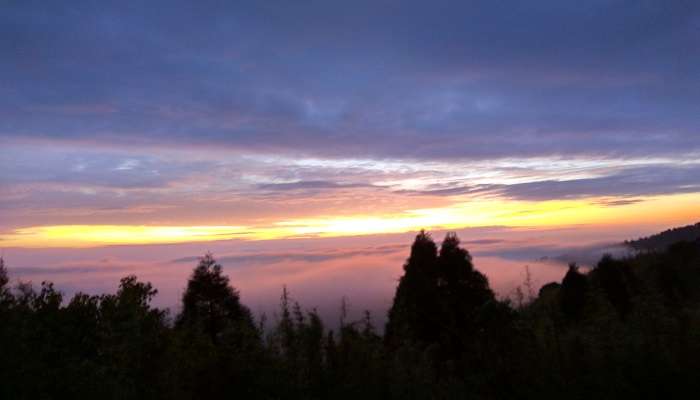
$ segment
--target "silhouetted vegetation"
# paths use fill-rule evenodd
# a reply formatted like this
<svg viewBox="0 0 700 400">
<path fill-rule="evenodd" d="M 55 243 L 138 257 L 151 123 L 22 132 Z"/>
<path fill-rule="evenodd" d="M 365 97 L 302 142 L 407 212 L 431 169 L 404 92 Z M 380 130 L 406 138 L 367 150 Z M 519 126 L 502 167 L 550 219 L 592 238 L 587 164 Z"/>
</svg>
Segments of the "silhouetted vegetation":
<svg viewBox="0 0 700 400">
<path fill-rule="evenodd" d="M 678 242 L 683 241 L 693 242 L 694 241 L 700 240 L 700 223 L 695 223 L 697 224 L 669 229 L 660 233 L 646 237 L 633 240 L 625 241 L 625 244 L 636 250 L 643 251 L 664 251 L 671 245 Z"/>
<path fill-rule="evenodd" d="M 338 326 L 329 330 L 314 309 L 306 310 L 283 289 L 279 309 L 272 321 L 255 321 L 211 254 L 204 255 L 189 279 L 178 316 L 150 305 L 156 289 L 131 275 L 121 280 L 117 293 L 95 296 L 80 293 L 67 300 L 48 282 L 37 288 L 23 282 L 11 287 L 5 264 L 0 258 L 0 399 L 199 399 L 230 398 L 370 399 L 617 398 L 676 398 L 698 392 L 700 363 L 700 242 L 679 242 L 662 251 L 646 252 L 620 260 L 607 256 L 587 272 L 572 264 L 559 283 L 550 283 L 515 304 L 497 299 L 484 276 L 474 268 L 471 256 L 452 233 L 439 246 L 423 231 L 416 238 L 401 276 L 383 336 L 378 332 L 368 311 L 359 321 L 349 321 L 344 301 Z"/>
</svg>

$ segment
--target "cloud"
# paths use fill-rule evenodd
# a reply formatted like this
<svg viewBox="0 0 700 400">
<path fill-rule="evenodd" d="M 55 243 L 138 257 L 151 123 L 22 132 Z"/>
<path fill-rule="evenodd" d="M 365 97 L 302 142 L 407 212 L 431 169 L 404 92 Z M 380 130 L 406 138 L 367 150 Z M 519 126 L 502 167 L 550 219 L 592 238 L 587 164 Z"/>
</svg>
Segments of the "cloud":
<svg viewBox="0 0 700 400">
<path fill-rule="evenodd" d="M 297 262 L 316 263 L 329 261 L 339 259 L 347 259 L 357 257 L 393 254 L 407 249 L 409 246 L 398 245 L 386 245 L 346 250 L 342 249 L 317 249 L 308 251 L 272 252 L 267 251 L 263 252 L 248 254 L 227 255 L 217 256 L 216 258 L 218 262 L 225 266 L 257 265 L 262 264 L 274 264 L 284 262 Z M 189 256 L 172 260 L 171 263 L 196 263 L 201 257 Z"/>
<path fill-rule="evenodd" d="M 295 181 L 297 182 L 274 183 L 261 184 L 257 186 L 258 189 L 274 191 L 283 191 L 306 190 L 331 189 L 357 188 L 360 187 L 370 187 L 373 185 L 358 183 L 341 183 L 330 181 Z"/>
<path fill-rule="evenodd" d="M 597 204 L 600 204 L 606 206 L 624 206 L 633 204 L 638 203 L 643 201 L 643 199 L 637 198 L 626 198 L 622 199 L 604 199 L 597 202 Z"/>
<path fill-rule="evenodd" d="M 395 192 L 412 195 L 448 196 L 457 196 L 462 195 L 484 193 L 492 190 L 493 186 L 491 185 L 465 185 L 458 182 L 456 186 L 440 188 L 431 188 L 415 190 L 408 190 L 400 189 Z"/>
<path fill-rule="evenodd" d="M 569 246 L 558 244 L 528 245 L 517 245 L 505 246 L 496 249 L 482 250 L 478 250 L 474 252 L 474 256 L 487 257 L 499 257 L 504 259 L 528 262 L 552 262 L 558 264 L 566 265 L 573 262 L 581 265 L 590 266 L 594 266 L 601 259 L 603 255 L 608 254 L 618 257 L 624 256 L 630 254 L 629 248 L 620 243 L 601 242 L 577 246 Z"/>
<path fill-rule="evenodd" d="M 103 272 L 121 272 L 130 270 L 127 266 L 107 265 L 77 265 L 73 266 L 69 265 L 63 265 L 59 267 L 24 267 L 10 268 L 9 271 L 11 275 L 16 275 L 21 277 L 26 276 L 32 276 L 36 275 L 47 276 L 73 274 L 91 274 Z"/>
<path fill-rule="evenodd" d="M 278 4 L 165 1 L 127 7 L 116 1 L 72 3 L 70 8 L 28 0 L 5 6 L 0 17 L 0 95 L 0 217 L 3 227 L 75 223 L 176 224 L 182 219 L 189 223 L 260 224 L 331 215 L 399 215 L 407 211 L 451 206 L 456 198 L 499 197 L 530 201 L 594 197 L 602 206 L 624 206 L 650 195 L 698 192 L 698 167 L 682 163 L 699 159 L 700 147 L 696 116 L 700 114 L 700 56 L 696 50 L 700 3 L 596 1 L 577 5 L 551 0 L 528 4 L 504 4 L 488 1 L 384 2 Z"/>
<path fill-rule="evenodd" d="M 44 140 L 95 145 L 119 145 L 132 148 L 169 146 L 241 149 L 248 151 L 340 157 L 356 155 L 372 158 L 452 159 L 574 154 L 619 155 L 682 154 L 700 150 L 695 116 L 700 112 L 700 56 L 695 52 L 700 6 L 692 2 L 673 3 L 653 1 L 635 4 L 614 1 L 572 5 L 557 1 L 506 5 L 490 2 L 402 2 L 401 7 L 362 0 L 349 5 L 319 3 L 262 5 L 252 2 L 194 5 L 188 2 L 156 2 L 146 7 L 124 8 L 117 2 L 78 2 L 69 9 L 25 0 L 7 7 L 0 18 L 0 37 L 4 38 L 0 71 L 6 82 L 0 102 L 0 137 L 17 141 Z"/>
<path fill-rule="evenodd" d="M 485 239 L 477 239 L 471 240 L 461 241 L 462 245 L 486 245 L 497 244 L 505 242 L 505 239 L 487 238 Z"/>
<path fill-rule="evenodd" d="M 495 190 L 508 197 L 523 200 L 541 200 L 609 196 L 633 197 L 679 193 L 692 193 L 700 191 L 700 165 L 694 164 L 689 166 L 661 166 L 657 165 L 625 169 L 611 175 L 593 178 L 558 181 L 551 180 L 499 186 Z M 637 199 L 618 199 L 606 205 L 621 205 L 633 203 Z"/>
<path fill-rule="evenodd" d="M 616 167 L 609 171 L 598 172 L 593 169 L 588 173 L 601 174 L 595 177 L 574 179 L 544 179 L 533 176 L 531 181 L 521 183 L 468 185 L 457 181 L 439 188 L 430 187 L 416 190 L 398 190 L 395 192 L 414 195 L 443 196 L 478 195 L 484 196 L 495 195 L 517 200 L 539 201 L 599 197 L 610 197 L 598 201 L 598 204 L 609 206 L 622 206 L 644 201 L 639 197 L 659 195 L 700 192 L 700 165 L 696 162 L 685 164 L 669 164 L 633 165 L 626 167 Z M 581 172 L 575 170 L 570 173 Z"/>
<path fill-rule="evenodd" d="M 93 152 L 52 148 L 27 150 L 26 148 L 8 148 L 0 150 L 0 168 L 3 172 L 0 178 L 0 184 L 9 185 L 20 184 L 55 183 L 86 187 L 98 187 L 118 189 L 163 188 L 194 173 L 209 170 L 213 167 L 213 163 L 170 160 L 152 156 L 101 151 Z"/>
</svg>

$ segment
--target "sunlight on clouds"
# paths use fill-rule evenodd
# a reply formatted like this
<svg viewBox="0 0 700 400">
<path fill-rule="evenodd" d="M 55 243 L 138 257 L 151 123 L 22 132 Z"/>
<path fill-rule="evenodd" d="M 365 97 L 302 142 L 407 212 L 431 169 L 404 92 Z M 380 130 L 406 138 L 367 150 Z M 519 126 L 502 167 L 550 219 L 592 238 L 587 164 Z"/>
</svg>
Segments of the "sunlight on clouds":
<svg viewBox="0 0 700 400">
<path fill-rule="evenodd" d="M 475 200 L 445 207 L 408 210 L 400 213 L 372 215 L 336 216 L 321 216 L 277 221 L 263 226 L 220 225 L 174 226 L 95 225 L 63 225 L 20 228 L 0 237 L 3 247 L 92 247 L 109 245 L 180 243 L 237 239 L 248 240 L 265 240 L 306 237 L 334 237 L 406 232 L 422 229 L 454 229 L 466 227 L 493 226 L 528 227 L 560 226 L 570 224 L 619 224 L 641 222 L 650 218 L 672 222 L 690 220 L 699 216 L 700 194 L 649 197 L 642 201 L 614 207 L 605 206 L 600 199 L 539 201 Z"/>
<path fill-rule="evenodd" d="M 118 225 L 59 225 L 57 226 L 43 226 L 17 229 L 10 235 L 0 236 L 1 243 L 6 246 L 29 247 L 89 247 L 107 245 L 176 243 L 233 239 L 246 228 L 238 226 L 140 226 Z"/>
</svg>

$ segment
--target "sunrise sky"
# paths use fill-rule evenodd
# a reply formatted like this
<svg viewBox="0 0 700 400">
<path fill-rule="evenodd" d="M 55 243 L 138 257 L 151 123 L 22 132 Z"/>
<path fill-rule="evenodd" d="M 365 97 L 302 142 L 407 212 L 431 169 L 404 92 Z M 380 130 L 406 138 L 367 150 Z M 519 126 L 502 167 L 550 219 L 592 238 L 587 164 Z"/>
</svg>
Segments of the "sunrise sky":
<svg viewBox="0 0 700 400">
<path fill-rule="evenodd" d="M 526 263 L 617 243 L 621 240 L 700 220 L 700 3 L 690 1 L 478 2 L 350 1 L 47 2 L 19 1 L 0 4 L 0 247 L 11 270 L 21 279 L 58 281 L 67 292 L 80 285 L 107 291 L 127 272 L 146 277 L 162 288 L 162 304 L 175 304 L 196 257 L 209 250 L 219 254 L 245 299 L 263 304 L 286 284 L 311 301 L 354 294 L 360 303 L 388 301 L 415 231 L 428 228 L 439 241 L 446 230 L 458 230 L 479 265 L 505 293 L 513 287 Z M 544 263 L 540 270 L 560 274 L 559 265 Z"/>
</svg>

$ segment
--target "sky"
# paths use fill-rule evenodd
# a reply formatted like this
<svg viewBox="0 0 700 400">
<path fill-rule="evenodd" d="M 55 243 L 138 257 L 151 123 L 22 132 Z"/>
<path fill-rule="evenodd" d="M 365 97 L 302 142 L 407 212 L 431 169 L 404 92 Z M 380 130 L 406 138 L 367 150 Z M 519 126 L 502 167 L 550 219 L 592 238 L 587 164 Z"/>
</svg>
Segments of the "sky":
<svg viewBox="0 0 700 400">
<path fill-rule="evenodd" d="M 312 306 L 354 296 L 360 306 L 380 308 L 390 300 L 411 240 L 420 228 L 433 231 L 438 242 L 447 230 L 459 231 L 476 264 L 505 295 L 513 289 L 528 262 L 543 281 L 561 275 L 560 256 L 597 251 L 629 238 L 700 220 L 700 3 L 693 1 L 311 1 L 155 1 L 45 2 L 27 0 L 2 2 L 0 23 L 0 247 L 12 272 L 24 280 L 56 280 L 66 290 L 111 290 L 126 272 L 146 277 L 161 289 L 160 303 L 174 307 L 197 256 L 213 250 L 249 302 L 264 307 L 286 283 Z"/>
</svg>

